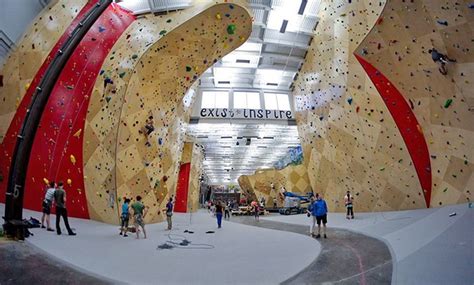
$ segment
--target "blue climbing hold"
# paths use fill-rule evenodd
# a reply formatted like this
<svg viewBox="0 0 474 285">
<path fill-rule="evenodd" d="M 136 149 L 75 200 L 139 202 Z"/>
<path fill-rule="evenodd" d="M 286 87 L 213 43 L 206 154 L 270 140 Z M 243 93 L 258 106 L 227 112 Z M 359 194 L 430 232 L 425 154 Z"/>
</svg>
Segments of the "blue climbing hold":
<svg viewBox="0 0 474 285">
<path fill-rule="evenodd" d="M 445 20 L 437 20 L 437 22 L 438 24 L 448 26 L 448 22 Z"/>
<path fill-rule="evenodd" d="M 103 28 L 105 27 L 99 26 L 99 32 L 101 33 L 105 31 L 107 29 Z"/>
</svg>

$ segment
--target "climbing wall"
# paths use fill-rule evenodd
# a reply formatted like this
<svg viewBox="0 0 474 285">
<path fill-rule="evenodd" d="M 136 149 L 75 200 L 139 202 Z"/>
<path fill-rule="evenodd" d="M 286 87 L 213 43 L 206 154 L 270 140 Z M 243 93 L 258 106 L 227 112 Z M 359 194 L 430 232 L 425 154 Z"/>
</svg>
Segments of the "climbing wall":
<svg viewBox="0 0 474 285">
<path fill-rule="evenodd" d="M 203 161 L 204 159 L 203 150 L 201 146 L 194 144 L 193 147 L 191 161 L 191 169 L 189 181 L 188 195 L 187 204 L 187 212 L 196 212 L 199 208 L 200 184 L 200 178 L 203 172 Z"/>
<path fill-rule="evenodd" d="M 157 214 L 159 209 L 164 208 L 165 200 L 175 192 L 184 135 L 184 128 L 193 97 L 184 96 L 198 76 L 220 58 L 245 42 L 251 31 L 251 19 L 246 9 L 237 4 L 221 3 L 227 1 L 209 1 L 201 6 L 196 5 L 192 8 L 159 16 L 149 16 L 138 19 L 130 26 L 111 51 L 102 68 L 101 77 L 95 84 L 86 123 L 84 138 L 84 172 L 89 211 L 92 218 L 112 223 L 117 221 L 117 212 L 108 205 L 107 189 L 115 192 L 118 204 L 124 196 L 132 198 L 140 194 L 150 213 L 146 218 L 147 222 L 163 220 L 162 215 Z M 154 131 L 147 137 L 142 130 L 149 115 L 154 117 Z"/>
<path fill-rule="evenodd" d="M 280 194 L 282 187 L 285 187 L 286 191 L 304 195 L 307 193 L 312 191 L 306 167 L 303 165 L 299 165 L 293 166 L 291 165 L 279 170 L 272 169 L 268 170 L 257 170 L 253 175 L 241 176 L 238 181 L 240 188 L 251 194 L 251 196 L 255 195 L 259 202 L 263 198 L 265 198 L 266 206 L 271 207 L 273 206 L 273 199 L 276 198 L 278 206 L 282 206 L 283 200 Z M 271 183 L 273 183 L 273 189 L 272 191 Z"/>
<path fill-rule="evenodd" d="M 0 69 L 0 99 L 2 103 L 0 106 L 0 141 L 3 141 L 14 115 L 33 80 L 45 60 L 59 40 L 63 41 L 67 38 L 62 37 L 66 30 L 71 31 L 70 26 L 73 20 L 83 8 L 87 0 L 60 0 L 56 5 L 50 6 L 40 13 L 17 44 L 15 50 L 10 53 L 4 64 Z"/>
<path fill-rule="evenodd" d="M 295 83 L 294 94 L 299 133 L 304 152 L 304 159 L 313 190 L 323 194 L 331 211 L 342 211 L 344 207 L 343 198 L 346 191 L 350 190 L 355 195 L 356 206 L 359 211 L 395 210 L 427 207 L 424 194 L 408 149 L 394 119 L 377 89 L 353 53 L 376 23 L 386 1 L 368 0 L 351 1 L 341 0 L 332 1 L 323 0 L 319 12 L 320 21 L 302 68 Z M 394 1 L 394 5 L 403 6 L 408 4 Z"/>
<path fill-rule="evenodd" d="M 50 62 L 60 46 L 66 39 L 78 21 L 76 17 L 85 13 L 93 4 L 86 1 L 75 1 L 61 0 L 55 5 L 49 6 L 41 12 L 21 39 L 15 50 L 10 53 L 0 71 L 0 113 L 0 202 L 4 202 L 9 169 L 17 135 L 22 123 L 31 100 L 31 96 Z M 38 190 L 44 190 L 41 185 Z"/>
<path fill-rule="evenodd" d="M 471 201 L 474 182 L 474 149 L 472 145 L 474 138 L 474 45 L 473 41 L 474 31 L 474 5 L 469 1 L 424 0 L 426 1 L 407 1 L 402 5 L 397 1 L 389 1 L 372 30 L 356 50 L 355 54 L 361 58 L 361 62 L 370 65 L 376 71 L 370 78 L 377 84 L 384 86 L 388 81 L 398 90 L 419 124 L 419 132 L 424 136 L 428 147 L 426 156 L 430 169 L 423 167 L 419 171 L 428 172 L 432 177 L 431 203 L 434 207 Z M 448 74 L 443 76 L 438 70 L 438 66 L 432 59 L 428 49 L 434 48 L 457 62 L 447 64 Z M 404 141 L 408 144 L 414 143 L 410 138 Z"/>
<path fill-rule="evenodd" d="M 133 16 L 113 3 L 104 11 L 91 27 L 70 56 L 55 85 L 49 96 L 48 102 L 44 109 L 32 147 L 26 177 L 24 207 L 40 211 L 45 188 L 49 180 L 64 181 L 67 194 L 69 215 L 77 217 L 89 218 L 83 180 L 82 157 L 82 131 L 90 97 L 92 87 L 98 75 L 103 61 L 116 40 L 134 19 Z M 83 12 L 89 10 L 96 2 L 89 2 L 81 11 L 78 18 L 73 21 L 76 26 Z M 10 130 L 3 143 L 10 142 Z M 20 108 L 14 116 L 21 119 Z M 42 76 L 39 71 L 36 75 L 35 80 Z M 109 196 L 109 207 L 113 205 Z M 69 32 L 62 37 L 68 37 Z"/>
</svg>

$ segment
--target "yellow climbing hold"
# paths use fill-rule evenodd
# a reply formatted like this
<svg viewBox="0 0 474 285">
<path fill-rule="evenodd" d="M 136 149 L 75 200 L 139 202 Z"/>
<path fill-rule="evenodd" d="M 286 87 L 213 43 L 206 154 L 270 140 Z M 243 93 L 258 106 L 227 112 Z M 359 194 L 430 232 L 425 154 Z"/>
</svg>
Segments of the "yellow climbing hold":
<svg viewBox="0 0 474 285">
<path fill-rule="evenodd" d="M 49 180 L 47 178 L 43 178 L 44 183 L 48 185 L 49 185 Z"/>
<path fill-rule="evenodd" d="M 28 90 L 30 86 L 30 83 L 26 83 L 28 84 L 25 84 L 25 90 Z"/>
<path fill-rule="evenodd" d="M 67 181 L 66 181 L 69 186 L 73 185 L 72 184 L 72 180 L 71 179 L 67 179 Z"/>
<path fill-rule="evenodd" d="M 70 156 L 70 160 L 73 165 L 75 165 L 76 161 L 76 157 L 75 159 L 74 155 L 71 154 Z"/>
<path fill-rule="evenodd" d="M 221 13 L 217 13 L 215 16 L 215 17 L 217 20 L 221 20 L 222 18 L 220 14 Z"/>
<path fill-rule="evenodd" d="M 82 131 L 82 129 L 80 129 L 75 133 L 74 133 L 73 137 L 74 135 L 74 137 L 79 138 L 80 135 Z"/>
</svg>

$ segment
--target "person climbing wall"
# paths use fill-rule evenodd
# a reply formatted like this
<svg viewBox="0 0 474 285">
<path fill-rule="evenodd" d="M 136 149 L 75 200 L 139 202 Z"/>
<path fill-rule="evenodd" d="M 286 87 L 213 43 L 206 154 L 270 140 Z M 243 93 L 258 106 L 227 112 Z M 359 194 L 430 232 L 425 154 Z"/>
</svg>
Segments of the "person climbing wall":
<svg viewBox="0 0 474 285">
<path fill-rule="evenodd" d="M 456 62 L 456 60 L 454 59 L 449 58 L 448 56 L 439 52 L 434 48 L 430 49 L 428 51 L 431 55 L 433 61 L 440 64 L 440 66 L 439 70 L 441 74 L 446 75 L 447 75 L 447 71 L 446 64 L 449 62 Z"/>
</svg>

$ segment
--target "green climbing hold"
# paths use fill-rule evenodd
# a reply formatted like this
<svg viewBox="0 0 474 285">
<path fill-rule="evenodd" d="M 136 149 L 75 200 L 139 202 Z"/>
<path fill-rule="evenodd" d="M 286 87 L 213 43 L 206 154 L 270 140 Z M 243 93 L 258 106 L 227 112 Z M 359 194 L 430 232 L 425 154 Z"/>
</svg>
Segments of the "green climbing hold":
<svg viewBox="0 0 474 285">
<path fill-rule="evenodd" d="M 186 71 L 189 72 L 193 69 L 189 66 L 186 66 Z"/>
<path fill-rule="evenodd" d="M 383 167 L 379 169 L 381 170 L 379 171 L 384 171 L 385 169 L 385 167 Z"/>
<path fill-rule="evenodd" d="M 109 103 L 111 99 L 111 98 L 112 97 L 108 96 L 106 97 L 105 98 L 106 102 Z"/>
<path fill-rule="evenodd" d="M 228 34 L 234 34 L 236 29 L 236 28 L 235 24 L 230 24 L 229 26 L 228 24 L 227 30 Z"/>
<path fill-rule="evenodd" d="M 404 160 L 402 159 L 401 159 L 397 162 L 400 163 Z"/>
<path fill-rule="evenodd" d="M 165 22 L 170 23 L 172 22 L 172 19 L 169 19 Z"/>
<path fill-rule="evenodd" d="M 121 72 L 120 74 L 119 72 L 119 77 L 122 78 L 125 76 L 126 72 Z"/>
<path fill-rule="evenodd" d="M 167 33 L 167 31 L 165 30 L 161 30 L 163 31 L 160 31 L 159 35 L 163 35 Z"/>
<path fill-rule="evenodd" d="M 468 165 L 468 161 L 466 160 L 464 160 L 464 164 L 467 165 Z"/>
<path fill-rule="evenodd" d="M 443 191 L 443 192 L 447 192 L 448 188 L 446 187 Z"/>
<path fill-rule="evenodd" d="M 451 99 L 447 99 L 444 105 L 444 108 L 447 108 L 452 104 L 453 100 Z"/>
<path fill-rule="evenodd" d="M 138 55 L 137 54 L 133 54 L 132 57 L 132 59 L 134 59 L 138 58 Z"/>
</svg>

